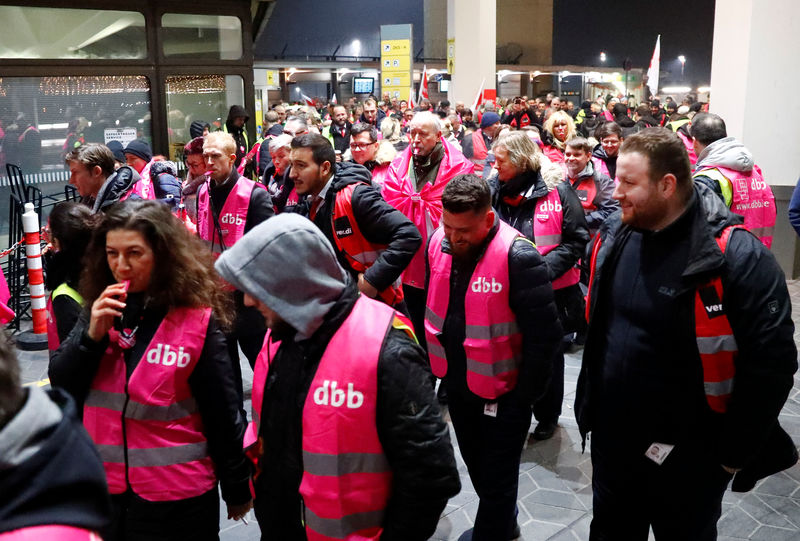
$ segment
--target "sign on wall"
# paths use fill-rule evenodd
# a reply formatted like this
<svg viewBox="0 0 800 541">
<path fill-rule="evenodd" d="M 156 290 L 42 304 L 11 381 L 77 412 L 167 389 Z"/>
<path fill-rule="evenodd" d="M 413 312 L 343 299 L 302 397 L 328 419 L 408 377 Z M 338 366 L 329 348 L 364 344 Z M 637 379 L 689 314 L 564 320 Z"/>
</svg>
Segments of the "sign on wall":
<svg viewBox="0 0 800 541">
<path fill-rule="evenodd" d="M 388 92 L 390 96 L 399 99 L 406 99 L 410 88 L 413 83 L 413 37 L 412 32 L 414 27 L 410 24 L 403 24 L 399 25 L 381 25 L 381 75 L 380 79 L 381 87 L 381 94 Z"/>
</svg>

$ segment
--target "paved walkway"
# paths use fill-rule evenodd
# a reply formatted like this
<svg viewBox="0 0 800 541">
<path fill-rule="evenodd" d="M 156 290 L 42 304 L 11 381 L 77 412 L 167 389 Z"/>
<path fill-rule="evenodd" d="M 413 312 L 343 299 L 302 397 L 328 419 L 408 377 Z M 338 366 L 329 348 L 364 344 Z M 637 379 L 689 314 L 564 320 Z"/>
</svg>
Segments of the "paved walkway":
<svg viewBox="0 0 800 541">
<path fill-rule="evenodd" d="M 587 540 L 591 518 L 592 497 L 591 480 L 592 467 L 589 452 L 581 453 L 581 443 L 573 412 L 575 389 L 581 362 L 580 353 L 566 355 L 564 412 L 558 430 L 552 439 L 544 442 L 529 441 L 520 466 L 519 501 L 519 522 L 522 528 L 522 539 L 526 541 L 545 540 Z M 791 469 L 761 481 L 752 492 L 742 494 L 726 493 L 723 503 L 723 513 L 719 525 L 720 541 L 745 539 L 774 541 L 800 540 L 800 464 Z M 467 474 L 465 465 L 456 448 L 456 452 L 462 483 L 462 491 L 448 503 L 432 540 L 455 540 L 472 527 L 477 509 L 478 500 Z M 795 375 L 795 385 L 780 417 L 781 424 L 793 438 L 796 445 L 800 445 L 800 376 Z M 225 520 L 223 505 L 220 538 L 224 541 L 259 540 L 260 533 L 252 512 L 248 518 L 249 525 Z M 38 382 L 47 376 L 47 355 L 42 353 L 19 352 L 24 382 Z M 795 325 L 800 328 L 800 281 L 789 281 Z M 245 362 L 243 369 L 246 379 L 253 375 Z M 795 340 L 800 345 L 800 331 L 796 331 Z M 245 381 L 248 394 L 252 382 Z M 458 441 L 452 433 L 454 445 Z"/>
</svg>

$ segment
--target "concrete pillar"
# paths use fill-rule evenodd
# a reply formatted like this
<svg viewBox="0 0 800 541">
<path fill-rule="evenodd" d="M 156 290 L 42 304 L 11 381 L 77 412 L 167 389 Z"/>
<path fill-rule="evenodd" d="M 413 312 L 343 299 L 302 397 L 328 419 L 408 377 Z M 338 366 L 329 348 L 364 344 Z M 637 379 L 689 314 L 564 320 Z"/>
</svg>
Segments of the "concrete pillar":
<svg viewBox="0 0 800 541">
<path fill-rule="evenodd" d="M 778 216 L 772 250 L 787 275 L 796 276 L 800 269 L 796 268 L 797 236 L 787 223 L 786 204 L 800 173 L 800 155 L 797 151 L 796 125 L 792 120 L 800 116 L 800 105 L 792 98 L 800 84 L 800 71 L 795 69 L 797 52 L 800 48 L 800 2 L 785 0 L 717 0 L 716 6 L 711 81 L 710 110 L 725 119 L 728 134 L 735 137 L 751 150 L 766 179 L 771 185 L 778 201 Z"/>
<path fill-rule="evenodd" d="M 455 63 L 451 86 L 448 94 L 450 102 L 462 101 L 470 108 L 482 83 L 485 78 L 484 89 L 496 89 L 496 0 L 447 0 L 447 39 L 455 39 Z"/>
</svg>

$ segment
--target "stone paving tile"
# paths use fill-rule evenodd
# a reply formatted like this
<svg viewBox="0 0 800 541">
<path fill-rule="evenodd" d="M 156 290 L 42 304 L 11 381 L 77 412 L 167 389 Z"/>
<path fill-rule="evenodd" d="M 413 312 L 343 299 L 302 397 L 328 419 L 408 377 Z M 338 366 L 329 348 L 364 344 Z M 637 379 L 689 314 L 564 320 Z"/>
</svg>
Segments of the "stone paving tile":
<svg viewBox="0 0 800 541">
<path fill-rule="evenodd" d="M 579 353 L 565 355 L 565 395 L 559 429 L 551 440 L 540 442 L 529 439 L 520 464 L 519 505 L 519 518 L 523 541 L 542 540 L 572 541 L 588 539 L 592 501 L 591 478 L 591 458 L 588 450 L 583 454 L 572 405 L 582 358 Z M 800 540 L 800 466 L 796 465 L 791 469 L 761 481 L 752 492 L 744 495 L 726 492 L 723 501 L 723 513 L 718 525 L 719 541 L 758 540 Z M 463 490 L 447 504 L 432 540 L 440 541 L 457 540 L 472 527 L 478 505 L 478 498 L 470 481 L 451 426 L 451 437 L 456 448 L 456 457 Z M 220 540 L 225 541 L 246 541 L 260 539 L 260 532 L 253 511 L 248 516 L 249 525 L 227 520 L 225 506 L 221 504 Z M 780 417 L 780 422 L 796 442 L 800 445 L 800 374 L 796 374 L 794 387 Z M 24 383 L 36 382 L 47 377 L 48 353 L 18 351 Z M 800 281 L 788 281 L 796 327 L 795 341 L 800 344 Z M 242 363 L 246 400 L 245 409 L 250 410 L 249 400 L 252 382 L 252 371 L 244 359 Z"/>
</svg>

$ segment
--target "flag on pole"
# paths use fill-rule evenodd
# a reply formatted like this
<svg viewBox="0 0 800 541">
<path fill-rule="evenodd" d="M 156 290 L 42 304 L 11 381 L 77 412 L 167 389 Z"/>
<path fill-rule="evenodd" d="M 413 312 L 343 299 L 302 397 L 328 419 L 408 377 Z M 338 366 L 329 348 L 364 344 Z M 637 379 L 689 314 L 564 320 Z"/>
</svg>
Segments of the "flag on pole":
<svg viewBox="0 0 800 541">
<path fill-rule="evenodd" d="M 481 96 L 482 98 L 485 82 L 485 78 L 483 78 L 482 82 L 477 95 L 471 109 L 473 113 L 477 115 L 477 109 L 481 102 Z"/>
<path fill-rule="evenodd" d="M 423 99 L 429 99 L 428 86 L 428 79 L 426 65 L 423 65 L 423 72 L 421 76 L 420 82 L 419 95 L 419 99 L 420 103 Z"/>
<path fill-rule="evenodd" d="M 647 85 L 649 88 L 652 95 L 656 96 L 658 92 L 658 88 L 660 67 L 660 35 L 658 35 L 653 54 L 647 74 L 648 80 Z"/>
<path fill-rule="evenodd" d="M 408 107 L 409 109 L 413 109 L 416 105 L 414 99 L 414 95 L 413 84 L 410 88 L 409 92 Z"/>
<path fill-rule="evenodd" d="M 301 92 L 301 96 L 304 101 L 308 106 L 315 107 L 315 105 L 314 100 L 305 94 Z"/>
<path fill-rule="evenodd" d="M 331 104 L 338 104 L 337 100 L 336 95 L 334 92 L 333 94 L 330 101 Z"/>
</svg>

